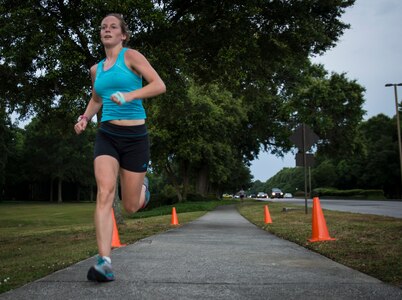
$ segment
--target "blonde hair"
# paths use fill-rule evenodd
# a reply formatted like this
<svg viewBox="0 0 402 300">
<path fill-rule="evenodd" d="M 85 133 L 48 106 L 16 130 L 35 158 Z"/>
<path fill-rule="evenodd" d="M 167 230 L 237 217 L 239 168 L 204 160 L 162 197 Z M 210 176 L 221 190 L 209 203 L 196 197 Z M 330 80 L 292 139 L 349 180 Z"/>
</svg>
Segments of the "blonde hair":
<svg viewBox="0 0 402 300">
<path fill-rule="evenodd" d="M 112 16 L 118 19 L 120 23 L 120 25 L 122 32 L 126 37 L 126 38 L 123 42 L 123 46 L 126 46 L 128 43 L 130 39 L 131 35 L 131 33 L 126 22 L 125 22 L 122 14 L 115 13 L 111 13 L 107 15 L 106 14 L 105 18 L 111 16 Z"/>
</svg>

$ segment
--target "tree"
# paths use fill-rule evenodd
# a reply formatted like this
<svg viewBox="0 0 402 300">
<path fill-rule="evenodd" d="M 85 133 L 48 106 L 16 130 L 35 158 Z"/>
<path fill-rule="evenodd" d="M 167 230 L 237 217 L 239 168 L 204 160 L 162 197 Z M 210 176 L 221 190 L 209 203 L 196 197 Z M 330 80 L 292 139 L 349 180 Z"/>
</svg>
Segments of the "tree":
<svg viewBox="0 0 402 300">
<path fill-rule="evenodd" d="M 336 187 L 337 181 L 337 176 L 336 167 L 332 162 L 331 160 L 325 160 L 313 169 L 312 176 L 314 179 L 315 185 L 313 186 L 318 187 Z"/>
<path fill-rule="evenodd" d="M 358 181 L 358 185 L 376 189 L 383 189 L 388 196 L 392 195 L 396 196 L 401 193 L 400 184 L 401 180 L 398 153 L 398 142 L 396 126 L 396 118 L 390 118 L 382 114 L 380 114 L 362 123 L 361 127 L 362 135 L 365 141 L 365 146 L 368 154 L 360 158 L 361 173 Z"/>
<path fill-rule="evenodd" d="M 6 115 L 4 110 L 0 104 L 0 157 L 0 196 L 3 189 L 3 188 L 5 177 L 5 169 L 7 158 L 6 137 L 8 129 L 6 125 Z"/>
<path fill-rule="evenodd" d="M 10 120 L 6 113 L 6 110 L 3 104 L 0 103 L 0 201 L 4 196 L 4 187 L 6 179 L 7 173 L 6 167 L 9 156 L 10 150 L 10 146 L 12 142 L 12 128 Z"/>
<path fill-rule="evenodd" d="M 298 191 L 304 191 L 304 173 L 303 168 L 295 167 L 297 168 L 284 168 L 277 173 L 272 178 L 268 179 L 264 186 L 264 191 L 269 191 L 273 188 L 280 188 L 284 192 L 296 193 Z"/>
<path fill-rule="evenodd" d="M 33 180 L 39 182 L 48 181 L 50 189 L 49 196 L 51 202 L 53 198 L 53 182 L 55 181 L 57 185 L 57 202 L 62 202 L 62 183 L 67 181 L 76 182 L 82 186 L 93 184 L 91 178 L 93 178 L 92 168 L 93 154 L 93 142 L 94 130 L 89 122 L 88 129 L 82 136 L 77 137 L 72 128 L 64 125 L 64 111 L 60 109 L 54 109 L 50 115 L 35 117 L 31 123 L 26 128 L 26 137 L 24 147 L 26 152 L 25 156 L 30 158 L 25 167 L 27 175 Z M 72 116 L 69 116 L 71 121 Z"/>
<path fill-rule="evenodd" d="M 264 191 L 264 183 L 259 180 L 257 180 L 253 182 L 252 185 L 250 189 L 250 193 L 253 194 L 257 195 L 258 193 L 259 192 Z"/>
<path fill-rule="evenodd" d="M 250 160 L 257 156 L 262 146 L 266 150 L 280 152 L 280 147 L 288 147 L 287 138 L 290 129 L 285 126 L 289 121 L 288 107 L 281 96 L 282 92 L 295 85 L 300 69 L 303 69 L 311 55 L 322 53 L 334 45 L 338 38 L 348 26 L 340 21 L 340 17 L 346 7 L 352 5 L 355 1 L 222 1 L 211 3 L 203 1 L 168 1 L 163 8 L 169 13 L 170 29 L 174 30 L 177 44 L 184 44 L 186 68 L 182 70 L 200 82 L 218 82 L 237 97 L 238 94 L 244 99 L 243 106 L 248 115 L 247 121 L 243 125 L 236 144 L 241 148 L 244 156 Z"/>
<path fill-rule="evenodd" d="M 308 124 L 319 137 L 321 141 L 318 145 L 318 153 L 325 153 L 330 156 L 342 158 L 358 152 L 360 148 L 358 143 L 356 143 L 356 137 L 358 133 L 358 127 L 364 114 L 362 107 L 364 100 L 363 96 L 364 88 L 358 84 L 355 80 L 349 81 L 344 74 L 333 73 L 329 76 L 327 71 L 325 71 L 322 65 L 311 65 L 299 75 L 301 75 L 299 83 L 287 92 L 291 92 L 289 101 L 291 105 L 294 119 L 297 123 L 303 123 Z"/>
<path fill-rule="evenodd" d="M 396 122 L 396 118 L 390 118 L 381 114 L 362 122 L 358 127 L 353 146 L 356 152 L 351 155 L 345 155 L 345 153 L 338 153 L 334 156 L 324 152 L 321 152 L 316 155 L 316 163 L 312 171 L 312 175 L 313 187 L 331 187 L 341 189 L 353 189 L 357 188 L 368 189 L 382 189 L 387 197 L 392 198 L 399 197 L 400 189 L 400 179 L 398 151 L 397 131 L 395 128 Z M 267 181 L 266 185 L 283 187 L 288 185 L 299 186 L 293 182 L 296 177 L 293 169 L 283 169 L 273 177 Z"/>
<path fill-rule="evenodd" d="M 152 134 L 152 154 L 156 159 L 152 158 L 152 166 L 161 171 L 165 170 L 178 192 L 178 198 L 185 200 L 189 187 L 191 175 L 196 175 L 196 192 L 204 196 L 210 189 L 210 183 L 214 183 L 217 187 L 231 180 L 232 171 L 234 164 L 238 168 L 242 163 L 239 149 L 233 144 L 234 132 L 238 132 L 242 119 L 246 118 L 245 113 L 242 109 L 240 100 L 235 98 L 228 92 L 221 89 L 217 85 L 199 86 L 191 82 L 186 98 L 176 99 L 174 113 L 170 113 L 168 109 L 161 110 L 158 105 L 150 105 L 150 112 L 154 117 L 149 121 Z M 183 181 L 175 177 L 179 174 Z"/>
<path fill-rule="evenodd" d="M 17 1 L 4 0 L 0 8 L 0 65 L 2 74 L 9 74 L 10 80 L 4 91 L 4 99 L 9 105 L 11 110 L 16 110 L 23 116 L 35 113 L 47 113 L 55 107 L 63 108 L 67 112 L 72 106 L 76 115 L 83 109 L 90 91 L 89 68 L 103 56 L 98 37 L 98 27 L 102 17 L 108 13 L 111 7 L 129 17 L 129 26 L 135 34 L 131 44 L 147 55 L 166 83 L 171 94 L 159 98 L 151 112 L 161 110 L 175 114 L 181 109 L 177 99 L 186 99 L 189 85 L 186 81 L 191 78 L 198 87 L 214 84 L 231 93 L 234 99 L 239 99 L 246 116 L 228 140 L 239 149 L 241 157 L 235 157 L 234 163 L 245 163 L 257 157 L 261 148 L 277 153 L 290 147 L 287 140 L 293 121 L 289 113 L 292 108 L 286 100 L 290 90 L 300 82 L 300 70 L 304 70 L 311 55 L 320 54 L 334 46 L 339 37 L 348 26 L 339 19 L 345 9 L 353 4 L 354 0 L 319 1 L 315 0 L 292 1 L 226 0 L 216 2 L 167 0 L 163 1 L 97 1 L 93 0 L 81 1 Z M 179 152 L 181 147 L 170 147 L 169 153 L 158 150 L 151 159 L 156 162 L 168 161 L 179 170 L 186 170 L 187 158 Z M 206 160 L 208 177 L 215 180 L 226 172 L 216 160 Z M 171 131 L 174 126 L 160 128 L 165 135 L 175 139 L 169 141 L 178 145 L 186 140 Z M 226 154 L 232 151 L 227 145 L 213 150 L 223 157 L 234 158 Z M 154 124 L 166 124 L 165 120 L 156 118 Z"/>
</svg>

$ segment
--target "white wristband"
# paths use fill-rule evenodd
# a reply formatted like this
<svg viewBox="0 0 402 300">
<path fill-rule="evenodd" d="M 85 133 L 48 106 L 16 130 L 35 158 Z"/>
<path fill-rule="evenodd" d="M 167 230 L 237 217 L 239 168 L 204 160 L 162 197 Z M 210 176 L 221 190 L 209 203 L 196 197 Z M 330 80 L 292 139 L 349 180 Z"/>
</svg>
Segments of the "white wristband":
<svg viewBox="0 0 402 300">
<path fill-rule="evenodd" d="M 119 100 L 119 101 L 121 105 L 125 104 L 126 102 L 122 93 L 121 92 L 117 92 L 111 95 L 115 97 Z"/>
</svg>

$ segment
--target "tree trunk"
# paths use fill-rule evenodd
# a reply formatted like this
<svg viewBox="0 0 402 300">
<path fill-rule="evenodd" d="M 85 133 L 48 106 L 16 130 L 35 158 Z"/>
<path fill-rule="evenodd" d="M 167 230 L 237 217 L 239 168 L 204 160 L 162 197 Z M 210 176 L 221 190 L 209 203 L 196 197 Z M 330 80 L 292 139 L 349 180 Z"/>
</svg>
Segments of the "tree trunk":
<svg viewBox="0 0 402 300">
<path fill-rule="evenodd" d="M 62 203 L 62 179 L 60 178 L 58 178 L 58 203 Z"/>
<path fill-rule="evenodd" d="M 207 165 L 203 165 L 199 171 L 198 174 L 196 182 L 196 193 L 202 195 L 202 196 L 206 196 L 208 192 L 208 186 L 209 178 L 208 174 L 209 172 L 208 167 Z"/>
<path fill-rule="evenodd" d="M 30 183 L 32 184 L 29 184 L 30 196 L 30 200 L 33 200 L 34 198 L 34 184 Z"/>
<path fill-rule="evenodd" d="M 172 170 L 169 164 L 167 163 L 165 167 L 165 170 L 169 179 L 170 179 L 173 184 L 174 188 L 175 188 L 178 199 L 178 203 L 183 202 L 183 198 L 180 187 L 176 178 L 173 171 Z"/>
<path fill-rule="evenodd" d="M 81 192 L 80 194 L 81 188 L 79 184 L 77 184 L 77 192 L 76 201 L 79 202 L 80 200 L 80 196 Z"/>
<path fill-rule="evenodd" d="M 209 186 L 208 194 L 215 194 L 215 197 L 216 195 L 217 199 L 220 199 L 221 198 L 222 192 L 221 188 L 217 185 L 212 184 L 212 185 Z"/>
<path fill-rule="evenodd" d="M 187 196 L 189 188 L 189 164 L 186 160 L 185 162 L 184 160 L 182 169 L 183 179 L 183 192 L 182 190 L 183 201 L 185 201 L 187 200 Z"/>
<path fill-rule="evenodd" d="M 54 190 L 53 186 L 54 180 L 52 179 L 54 178 L 50 179 L 50 192 L 49 190 L 50 195 L 49 196 L 50 202 L 53 202 L 53 196 Z"/>
</svg>

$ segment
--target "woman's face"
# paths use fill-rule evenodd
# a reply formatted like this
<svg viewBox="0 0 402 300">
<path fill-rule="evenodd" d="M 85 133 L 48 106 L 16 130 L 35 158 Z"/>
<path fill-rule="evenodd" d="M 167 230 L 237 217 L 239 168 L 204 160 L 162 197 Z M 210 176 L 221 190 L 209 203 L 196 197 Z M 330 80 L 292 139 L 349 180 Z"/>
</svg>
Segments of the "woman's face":
<svg viewBox="0 0 402 300">
<path fill-rule="evenodd" d="M 108 47 L 119 45 L 117 44 L 122 44 L 122 42 L 126 39 L 126 35 L 122 33 L 121 25 L 120 20 L 113 16 L 108 16 L 103 19 L 101 25 L 101 30 L 100 34 L 102 43 L 105 47 L 110 46 Z"/>
</svg>

